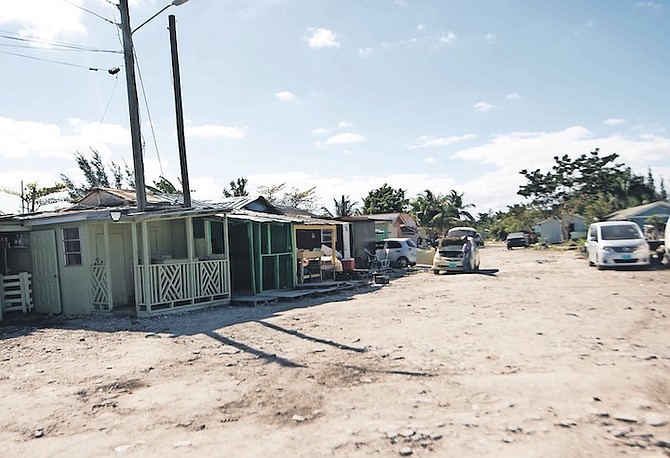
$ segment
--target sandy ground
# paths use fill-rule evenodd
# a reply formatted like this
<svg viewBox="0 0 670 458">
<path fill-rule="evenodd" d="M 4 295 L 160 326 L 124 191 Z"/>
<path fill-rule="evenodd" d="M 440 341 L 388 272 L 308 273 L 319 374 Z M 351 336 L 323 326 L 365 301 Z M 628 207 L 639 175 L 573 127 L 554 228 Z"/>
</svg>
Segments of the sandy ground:
<svg viewBox="0 0 670 458">
<path fill-rule="evenodd" d="M 524 249 L 508 251 L 501 246 L 486 246 L 482 252 L 482 268 L 500 268 L 497 275 L 435 275 L 423 270 L 392 280 L 389 285 L 310 300 L 249 308 L 227 307 L 174 316 L 139 320 L 127 317 L 57 318 L 26 326 L 0 326 L 0 457 L 143 456 L 289 457 L 436 456 L 544 456 L 670 456 L 670 269 L 598 271 L 574 252 Z"/>
</svg>

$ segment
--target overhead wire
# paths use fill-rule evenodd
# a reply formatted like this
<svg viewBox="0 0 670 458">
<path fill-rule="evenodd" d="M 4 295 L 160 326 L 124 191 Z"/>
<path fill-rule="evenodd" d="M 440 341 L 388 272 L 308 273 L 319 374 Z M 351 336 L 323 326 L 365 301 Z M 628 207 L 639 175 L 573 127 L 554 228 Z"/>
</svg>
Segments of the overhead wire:
<svg viewBox="0 0 670 458">
<path fill-rule="evenodd" d="M 106 105 L 102 116 L 99 123 L 103 123 L 109 107 L 114 96 L 115 92 L 118 82 L 118 75 L 115 75 L 115 81 L 109 98 Z"/>
<path fill-rule="evenodd" d="M 0 37 L 9 40 L 35 44 L 44 46 L 39 48 L 32 46 L 33 49 L 51 50 L 64 51 L 62 50 L 73 51 L 92 52 L 109 53 L 122 54 L 122 50 L 112 50 L 80 45 L 52 40 L 46 40 L 38 37 L 0 30 Z M 20 47 L 18 45 L 3 45 L 6 46 Z"/>
<path fill-rule="evenodd" d="M 140 82 L 140 86 L 142 90 L 142 94 L 145 106 L 147 111 L 147 115 L 150 127 L 158 161 L 161 175 L 159 176 L 163 177 L 164 173 L 163 169 L 157 141 L 156 136 L 154 125 L 151 116 L 149 106 L 142 76 L 136 53 L 135 55 L 134 53 L 137 70 L 137 74 Z"/>
<path fill-rule="evenodd" d="M 113 21 L 105 17 L 85 8 L 69 0 L 61 0 L 64 2 L 70 4 L 70 5 L 75 7 L 96 17 L 105 21 L 116 25 L 117 24 Z"/>
<path fill-rule="evenodd" d="M 4 51 L 0 50 L 0 53 L 5 54 L 21 57 L 33 60 L 41 61 L 74 67 L 87 69 L 91 71 L 102 71 L 100 70 L 109 71 L 105 69 L 76 64 L 68 62 L 51 59 L 44 58 L 11 52 L 9 51 Z"/>
</svg>

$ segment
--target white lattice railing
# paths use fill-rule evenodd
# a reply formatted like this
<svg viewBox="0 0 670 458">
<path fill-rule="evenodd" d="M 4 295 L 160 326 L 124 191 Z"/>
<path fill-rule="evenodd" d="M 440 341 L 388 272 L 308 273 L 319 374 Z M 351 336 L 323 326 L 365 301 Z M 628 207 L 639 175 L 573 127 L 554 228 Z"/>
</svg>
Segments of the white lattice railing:
<svg viewBox="0 0 670 458">
<path fill-rule="evenodd" d="M 91 276 L 91 303 L 94 311 L 109 311 L 112 307 L 109 300 L 110 291 L 108 289 L 108 278 L 107 280 L 108 271 L 107 267 L 103 265 L 95 265 L 90 266 Z"/>
<path fill-rule="evenodd" d="M 135 278 L 136 300 L 139 309 L 149 312 L 153 309 L 173 308 L 216 301 L 230 298 L 229 283 L 229 269 L 227 260 L 208 260 L 200 261 L 173 262 L 162 264 L 135 266 Z"/>
</svg>

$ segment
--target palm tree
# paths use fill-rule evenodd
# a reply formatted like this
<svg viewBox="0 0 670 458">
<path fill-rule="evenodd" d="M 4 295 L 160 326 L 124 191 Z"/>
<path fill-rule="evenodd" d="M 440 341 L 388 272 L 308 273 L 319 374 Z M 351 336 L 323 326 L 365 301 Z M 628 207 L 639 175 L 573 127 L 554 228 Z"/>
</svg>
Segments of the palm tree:
<svg viewBox="0 0 670 458">
<path fill-rule="evenodd" d="M 336 217 L 340 217 L 353 216 L 360 213 L 356 207 L 357 202 L 351 202 L 348 196 L 342 195 L 340 199 L 333 199 L 335 207 L 335 213 Z"/>
<path fill-rule="evenodd" d="M 418 197 L 410 202 L 410 204 L 413 213 L 420 227 L 430 227 L 432 219 L 441 211 L 440 204 L 440 199 L 442 198 L 440 195 L 436 196 L 428 189 L 423 193 L 419 193 Z"/>
<path fill-rule="evenodd" d="M 474 220 L 473 216 L 465 209 L 469 208 L 473 208 L 476 206 L 473 204 L 463 204 L 463 193 L 459 194 L 456 190 L 451 190 L 449 195 L 444 198 L 445 203 L 448 209 L 449 215 L 459 220 L 471 221 Z"/>
<path fill-rule="evenodd" d="M 437 232 L 445 232 L 450 228 L 464 221 L 471 221 L 475 219 L 466 209 L 475 206 L 472 204 L 463 204 L 463 193 L 459 194 L 456 190 L 451 190 L 449 194 L 445 196 L 441 194 L 434 195 L 430 190 L 426 190 L 424 193 L 420 193 L 418 197 L 410 203 L 421 227 L 428 227 Z"/>
</svg>

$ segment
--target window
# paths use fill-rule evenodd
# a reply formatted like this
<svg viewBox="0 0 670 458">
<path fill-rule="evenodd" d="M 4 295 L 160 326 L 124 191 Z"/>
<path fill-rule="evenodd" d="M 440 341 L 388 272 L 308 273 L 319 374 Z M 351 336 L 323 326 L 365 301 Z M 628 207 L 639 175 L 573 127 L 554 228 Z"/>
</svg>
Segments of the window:
<svg viewBox="0 0 670 458">
<path fill-rule="evenodd" d="M 321 239 L 322 243 L 328 246 L 330 246 L 332 242 L 332 230 L 330 229 L 323 229 L 321 232 Z"/>
<path fill-rule="evenodd" d="M 65 266 L 69 266 L 82 265 L 81 244 L 79 230 L 76 226 L 75 228 L 64 228 L 63 231 L 64 256 Z"/>
</svg>

